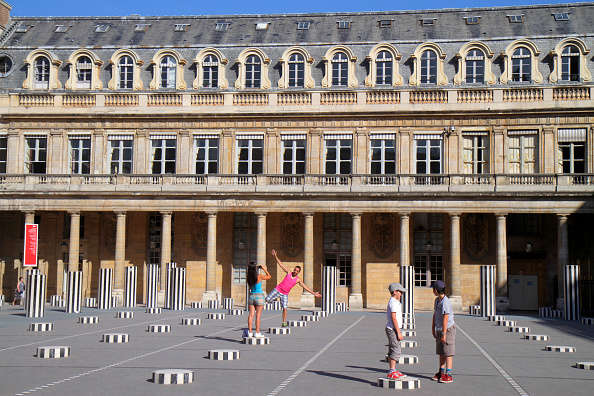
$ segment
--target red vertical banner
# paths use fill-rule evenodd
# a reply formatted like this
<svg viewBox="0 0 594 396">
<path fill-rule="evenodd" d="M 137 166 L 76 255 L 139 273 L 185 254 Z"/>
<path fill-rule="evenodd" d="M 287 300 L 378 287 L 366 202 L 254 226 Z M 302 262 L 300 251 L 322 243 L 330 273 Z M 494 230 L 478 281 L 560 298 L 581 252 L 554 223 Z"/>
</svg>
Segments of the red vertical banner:
<svg viewBox="0 0 594 396">
<path fill-rule="evenodd" d="M 23 266 L 37 266 L 38 239 L 38 224 L 25 224 L 25 229 L 24 252 L 24 259 Z"/>
</svg>

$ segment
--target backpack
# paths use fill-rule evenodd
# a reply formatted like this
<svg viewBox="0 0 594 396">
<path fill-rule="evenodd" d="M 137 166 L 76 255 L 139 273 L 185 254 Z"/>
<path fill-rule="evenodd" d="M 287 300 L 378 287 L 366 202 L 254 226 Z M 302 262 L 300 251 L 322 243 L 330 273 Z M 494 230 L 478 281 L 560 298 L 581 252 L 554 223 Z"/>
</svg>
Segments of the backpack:
<svg viewBox="0 0 594 396">
<path fill-rule="evenodd" d="M 242 338 L 248 338 L 249 336 L 249 332 L 247 328 L 243 328 L 242 334 Z"/>
</svg>

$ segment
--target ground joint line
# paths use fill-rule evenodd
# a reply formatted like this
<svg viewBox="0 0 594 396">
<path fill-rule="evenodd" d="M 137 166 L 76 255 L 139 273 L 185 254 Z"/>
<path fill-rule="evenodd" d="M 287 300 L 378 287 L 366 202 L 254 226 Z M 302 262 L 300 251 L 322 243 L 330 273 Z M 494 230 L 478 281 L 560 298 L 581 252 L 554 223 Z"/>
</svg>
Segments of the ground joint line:
<svg viewBox="0 0 594 396">
<path fill-rule="evenodd" d="M 291 375 L 271 392 L 268 396 L 275 396 L 280 392 L 294 379 L 299 375 L 312 363 L 345 334 L 347 332 L 353 327 L 359 323 L 365 316 L 361 317 L 338 335 L 318 352 L 302 366 Z"/>
<path fill-rule="evenodd" d="M 523 396 L 529 396 L 527 392 L 521 387 L 517 383 L 489 354 L 467 333 L 461 329 L 459 325 L 456 325 L 457 329 L 471 341 L 474 345 L 489 361 L 499 372 L 518 393 Z"/>
</svg>

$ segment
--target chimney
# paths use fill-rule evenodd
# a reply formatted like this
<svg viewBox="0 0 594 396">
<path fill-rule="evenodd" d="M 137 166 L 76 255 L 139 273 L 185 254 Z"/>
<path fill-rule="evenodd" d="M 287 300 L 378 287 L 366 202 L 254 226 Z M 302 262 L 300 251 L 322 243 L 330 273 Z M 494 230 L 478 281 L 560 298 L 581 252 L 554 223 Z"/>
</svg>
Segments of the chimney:
<svg viewBox="0 0 594 396">
<path fill-rule="evenodd" d="M 7 3 L 3 0 L 0 0 L 0 29 L 3 30 L 8 24 L 10 20 L 10 12 L 12 8 L 12 6 Z"/>
</svg>

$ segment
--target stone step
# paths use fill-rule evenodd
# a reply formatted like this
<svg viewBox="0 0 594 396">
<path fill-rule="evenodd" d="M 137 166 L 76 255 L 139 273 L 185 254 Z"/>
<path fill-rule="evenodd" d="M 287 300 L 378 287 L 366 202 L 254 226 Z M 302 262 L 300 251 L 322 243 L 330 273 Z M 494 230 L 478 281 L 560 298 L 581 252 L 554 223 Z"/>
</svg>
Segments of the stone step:
<svg viewBox="0 0 594 396">
<path fill-rule="evenodd" d="M 129 342 L 129 335 L 124 333 L 108 333 L 103 335 L 103 342 L 108 343 L 125 343 Z"/>
<path fill-rule="evenodd" d="M 291 321 L 287 321 L 287 325 L 293 327 L 305 327 L 307 326 L 307 322 L 306 321 L 302 321 L 290 320 Z"/>
<path fill-rule="evenodd" d="M 591 325 L 593 325 L 594 323 L 594 318 L 582 318 L 582 324 Z"/>
<path fill-rule="evenodd" d="M 402 330 L 401 332 L 404 337 L 415 337 L 416 335 L 416 331 L 410 330 Z"/>
<path fill-rule="evenodd" d="M 576 364 L 576 368 L 581 369 L 590 370 L 594 370 L 594 362 L 577 362 Z"/>
<path fill-rule="evenodd" d="M 576 348 L 575 347 L 567 346 L 547 346 L 546 345 L 545 350 L 549 351 L 560 352 L 567 352 L 571 353 L 576 352 Z"/>
<path fill-rule="evenodd" d="M 415 328 L 415 324 L 413 323 L 403 323 L 401 328 L 403 329 L 414 330 Z"/>
<path fill-rule="evenodd" d="M 549 336 L 548 335 L 530 334 L 526 334 L 525 336 L 524 334 L 524 339 L 539 341 L 542 341 L 549 340 Z"/>
<path fill-rule="evenodd" d="M 242 309 L 229 309 L 228 312 L 229 315 L 243 315 L 245 311 Z"/>
<path fill-rule="evenodd" d="M 116 318 L 133 318 L 134 316 L 134 312 L 130 311 L 124 311 L 120 312 L 117 312 L 116 314 Z"/>
<path fill-rule="evenodd" d="M 496 322 L 506 320 L 505 317 L 506 316 L 498 315 L 492 315 L 494 316 L 489 316 L 488 319 L 490 321 L 494 321 Z"/>
<path fill-rule="evenodd" d="M 219 309 L 220 303 L 220 301 L 216 300 L 209 300 L 208 303 L 208 308 L 211 309 Z"/>
<path fill-rule="evenodd" d="M 37 347 L 37 357 L 42 358 L 61 358 L 70 356 L 71 351 L 69 346 L 47 346 L 43 347 Z"/>
<path fill-rule="evenodd" d="M 192 383 L 194 382 L 194 372 L 190 370 L 176 369 L 165 369 L 161 370 L 157 370 L 153 372 L 153 382 L 156 384 L 170 385 L 171 384 L 179 384 L 177 385 Z"/>
<path fill-rule="evenodd" d="M 244 337 L 243 339 L 243 343 L 249 345 L 266 345 L 270 344 L 270 339 L 267 337 Z"/>
<path fill-rule="evenodd" d="M 312 314 L 318 317 L 328 317 L 328 312 L 326 311 L 313 311 Z"/>
<path fill-rule="evenodd" d="M 46 322 L 42 323 L 30 323 L 29 330 L 30 331 L 40 331 L 38 332 L 52 331 L 53 329 L 53 323 L 49 323 Z"/>
<path fill-rule="evenodd" d="M 201 323 L 201 319 L 199 318 L 182 318 L 182 320 L 181 324 L 184 325 L 200 325 Z"/>
<path fill-rule="evenodd" d="M 272 327 L 270 328 L 269 329 L 269 333 L 272 334 L 290 334 L 290 328 L 288 327 Z"/>
<path fill-rule="evenodd" d="M 418 362 L 418 357 L 419 356 L 402 354 L 399 359 L 397 363 L 398 364 L 417 364 Z M 385 362 L 389 362 L 389 358 L 386 354 L 385 358 Z"/>
<path fill-rule="evenodd" d="M 524 333 L 528 333 L 530 332 L 530 328 L 529 327 L 513 326 L 512 326 L 508 328 L 509 333 L 510 332 Z"/>
<path fill-rule="evenodd" d="M 238 350 L 226 349 L 220 349 L 216 350 L 209 350 L 208 353 L 208 358 L 214 360 L 238 360 L 240 357 L 240 351 Z"/>
<path fill-rule="evenodd" d="M 225 314 L 221 313 L 208 313 L 207 316 L 208 319 L 219 320 L 224 320 L 225 318 Z"/>
<path fill-rule="evenodd" d="M 406 377 L 406 378 L 395 380 L 397 379 L 389 379 L 385 377 L 380 377 L 377 381 L 377 386 L 383 388 L 403 390 L 417 389 L 421 389 L 420 379 L 410 378 Z"/>
<path fill-rule="evenodd" d="M 346 311 L 348 310 L 347 303 L 336 303 L 336 310 L 337 312 Z"/>
<path fill-rule="evenodd" d="M 318 321 L 319 318 L 317 316 L 313 315 L 302 315 L 301 318 L 302 321 Z"/>
<path fill-rule="evenodd" d="M 95 324 L 99 323 L 99 317 L 97 316 L 81 316 L 83 317 L 79 317 L 79 322 L 77 323 L 86 324 Z"/>
<path fill-rule="evenodd" d="M 510 320 L 502 320 L 495 322 L 500 326 L 511 327 L 516 326 L 516 321 Z"/>
<path fill-rule="evenodd" d="M 191 308 L 195 309 L 199 308 L 203 308 L 203 303 L 201 302 L 192 302 L 191 304 Z"/>
<path fill-rule="evenodd" d="M 171 331 L 171 327 L 170 325 L 154 324 L 148 326 L 148 331 L 151 332 L 161 333 L 165 332 L 169 332 Z"/>
<path fill-rule="evenodd" d="M 150 308 L 146 308 L 146 313 L 151 314 L 161 314 L 162 312 L 162 308 L 156 307 L 148 307 Z"/>
<path fill-rule="evenodd" d="M 417 347 L 417 341 L 408 340 L 405 340 L 401 341 L 401 347 L 406 348 L 412 348 Z"/>
</svg>

